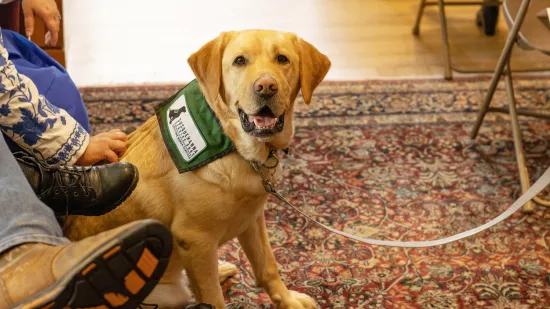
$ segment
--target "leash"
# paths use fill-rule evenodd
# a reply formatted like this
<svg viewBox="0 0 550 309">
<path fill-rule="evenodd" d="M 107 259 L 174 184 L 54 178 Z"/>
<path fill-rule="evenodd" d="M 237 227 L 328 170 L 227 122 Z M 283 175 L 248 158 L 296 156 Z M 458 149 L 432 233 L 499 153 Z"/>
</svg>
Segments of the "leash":
<svg viewBox="0 0 550 309">
<path fill-rule="evenodd" d="M 361 237 L 335 229 L 316 220 L 291 203 L 275 189 L 275 187 L 268 178 L 264 170 L 267 169 L 273 169 L 278 165 L 279 161 L 274 150 L 271 150 L 268 158 L 266 161 L 267 165 L 256 161 L 249 161 L 255 171 L 259 173 L 262 178 L 264 189 L 269 193 L 305 217 L 323 228 L 341 236 L 364 243 L 373 245 L 409 248 L 422 248 L 438 246 L 456 241 L 472 236 L 490 228 L 506 219 L 516 212 L 527 202 L 532 199 L 550 184 L 550 168 L 547 169 L 540 178 L 505 211 L 498 216 L 486 223 L 478 227 L 447 237 L 435 240 L 421 241 L 388 241 Z"/>
</svg>

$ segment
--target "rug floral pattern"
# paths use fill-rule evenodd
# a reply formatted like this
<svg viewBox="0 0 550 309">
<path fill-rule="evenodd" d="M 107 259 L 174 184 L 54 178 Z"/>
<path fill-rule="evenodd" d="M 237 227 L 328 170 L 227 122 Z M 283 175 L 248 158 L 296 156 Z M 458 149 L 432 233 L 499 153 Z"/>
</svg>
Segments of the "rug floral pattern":
<svg viewBox="0 0 550 309">
<path fill-rule="evenodd" d="M 447 82 L 439 80 L 382 81 L 323 83 L 309 107 L 298 101 L 295 139 L 289 156 L 284 159 L 286 177 L 278 186 L 284 195 L 309 215 L 332 227 L 363 236 L 389 240 L 426 240 L 444 237 L 479 226 L 500 214 L 520 195 L 520 191 L 510 125 L 505 114 L 489 114 L 476 141 L 471 141 L 468 136 L 489 81 L 485 77 Z M 282 279 L 290 288 L 314 296 L 322 308 L 384 308 L 447 309 L 464 308 L 521 309 L 550 308 L 550 209 L 538 206 L 534 215 L 518 213 L 487 231 L 461 241 L 438 247 L 423 249 L 409 249 L 365 245 L 331 234 L 272 198 L 265 212 L 272 245 L 278 261 Z M 116 88 L 85 88 L 83 92 L 96 133 L 117 126 L 130 131 L 152 115 L 152 106 L 173 94 L 180 85 Z M 220 258 L 241 266 L 240 272 L 222 285 L 230 308 L 273 308 L 268 296 L 255 286 L 250 266 L 237 242 L 229 242 L 220 249 Z M 550 166 L 550 122 L 522 117 L 522 128 L 531 176 L 533 181 Z M 550 112 L 550 78 L 517 78 L 517 94 L 519 106 Z M 501 84 L 495 96 L 494 106 L 503 106 L 507 100 Z"/>
</svg>

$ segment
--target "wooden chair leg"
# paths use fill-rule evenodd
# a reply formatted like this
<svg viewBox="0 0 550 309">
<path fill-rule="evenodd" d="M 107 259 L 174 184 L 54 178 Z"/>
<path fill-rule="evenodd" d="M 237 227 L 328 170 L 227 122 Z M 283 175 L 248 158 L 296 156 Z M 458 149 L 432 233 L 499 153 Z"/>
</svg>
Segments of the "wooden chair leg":
<svg viewBox="0 0 550 309">
<path fill-rule="evenodd" d="M 515 96 L 513 86 L 512 77 L 510 69 L 509 61 L 505 71 L 505 82 L 509 106 L 509 110 L 512 127 L 515 152 L 521 184 L 522 193 L 525 193 L 531 186 L 528 170 L 526 166 L 524 149 L 523 144 L 522 137 L 519 125 Z M 523 206 L 523 212 L 528 213 L 533 213 L 535 208 L 534 202 L 530 201 Z"/>
<path fill-rule="evenodd" d="M 451 61 L 450 48 L 448 40 L 448 34 L 446 21 L 445 8 L 444 0 L 438 0 L 439 11 L 441 28 L 442 42 L 443 53 L 444 65 L 444 78 L 447 80 L 452 80 L 452 65 Z"/>
<path fill-rule="evenodd" d="M 418 36 L 419 34 L 420 25 L 423 14 L 426 4 L 426 0 L 420 0 L 418 11 L 416 19 L 415 24 L 412 31 L 413 35 Z"/>
</svg>

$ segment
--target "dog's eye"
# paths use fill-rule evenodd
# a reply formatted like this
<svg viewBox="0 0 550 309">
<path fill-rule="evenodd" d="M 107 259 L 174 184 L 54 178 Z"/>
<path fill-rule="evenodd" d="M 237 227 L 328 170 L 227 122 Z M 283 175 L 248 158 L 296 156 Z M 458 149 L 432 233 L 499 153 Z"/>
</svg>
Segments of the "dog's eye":
<svg viewBox="0 0 550 309">
<path fill-rule="evenodd" d="M 289 62 L 289 60 L 286 56 L 282 55 L 280 55 L 277 57 L 277 61 L 282 64 L 285 64 Z"/>
<path fill-rule="evenodd" d="M 247 60 L 242 56 L 238 56 L 234 61 L 233 64 L 237 66 L 244 66 L 246 64 Z"/>
</svg>

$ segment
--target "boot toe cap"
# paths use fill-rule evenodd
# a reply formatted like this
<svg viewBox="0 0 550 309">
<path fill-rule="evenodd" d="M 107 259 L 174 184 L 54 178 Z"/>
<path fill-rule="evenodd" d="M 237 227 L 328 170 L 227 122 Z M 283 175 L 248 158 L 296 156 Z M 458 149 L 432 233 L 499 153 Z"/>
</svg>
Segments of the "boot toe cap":
<svg viewBox="0 0 550 309">
<path fill-rule="evenodd" d="M 101 176 L 101 192 L 98 198 L 100 204 L 109 211 L 115 208 L 123 202 L 134 190 L 139 180 L 139 173 L 137 167 L 130 163 L 126 162 L 120 162 L 106 165 L 99 172 Z"/>
</svg>

